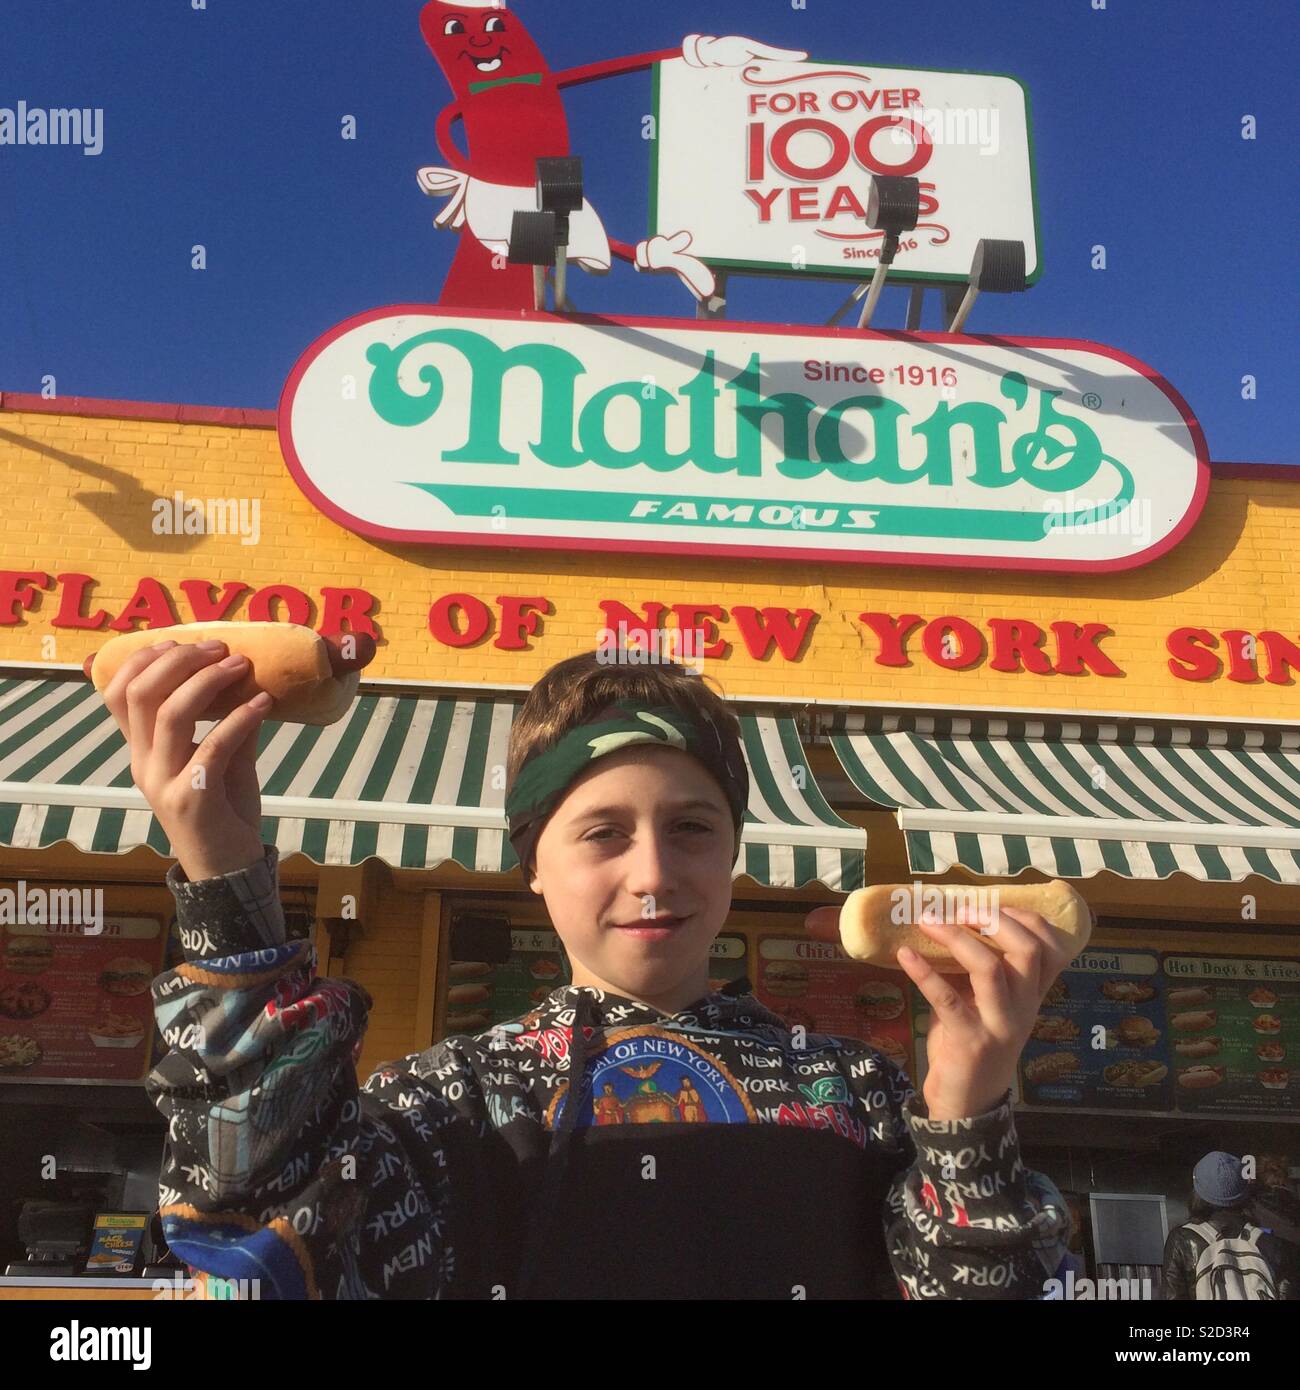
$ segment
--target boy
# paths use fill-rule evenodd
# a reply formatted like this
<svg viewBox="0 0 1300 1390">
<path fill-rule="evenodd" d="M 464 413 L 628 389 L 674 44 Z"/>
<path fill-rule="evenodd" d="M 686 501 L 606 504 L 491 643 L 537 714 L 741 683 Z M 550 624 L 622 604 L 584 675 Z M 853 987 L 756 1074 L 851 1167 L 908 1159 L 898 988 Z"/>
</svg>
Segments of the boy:
<svg viewBox="0 0 1300 1390">
<path fill-rule="evenodd" d="M 164 645 L 135 654 L 103 694 L 131 743 L 133 775 L 167 831 L 179 863 L 168 872 L 188 961 L 154 983 L 158 1022 L 171 1048 L 146 1084 L 169 1125 L 160 1207 L 166 1239 L 181 1260 L 214 1276 L 260 1279 L 262 1297 L 1042 1298 L 1044 1273 L 1034 1244 L 1062 1234 L 1062 1213 L 1029 1197 L 1011 1116 L 1009 1081 L 1043 995 L 1065 964 L 1040 916 L 999 913 L 1005 956 L 955 926 L 926 927 L 971 974 L 956 985 L 909 952 L 900 962 L 934 1009 L 923 1100 L 897 1065 L 863 1043 L 791 1029 L 749 994 L 708 991 L 708 950 L 727 917 L 749 783 L 734 713 L 681 666 L 609 666 L 593 653 L 558 663 L 535 684 L 511 728 L 505 812 L 525 883 L 543 898 L 572 963 L 573 981 L 527 1015 L 474 1037 L 456 1036 L 377 1070 L 358 1091 L 354 1067 L 371 998 L 353 981 L 317 978 L 310 943 L 285 941 L 272 847 L 262 846 L 255 756 L 262 697 L 228 715 L 195 750 L 192 723 L 243 667 L 197 648 Z M 195 764 L 205 766 L 206 790 L 194 792 Z"/>
</svg>

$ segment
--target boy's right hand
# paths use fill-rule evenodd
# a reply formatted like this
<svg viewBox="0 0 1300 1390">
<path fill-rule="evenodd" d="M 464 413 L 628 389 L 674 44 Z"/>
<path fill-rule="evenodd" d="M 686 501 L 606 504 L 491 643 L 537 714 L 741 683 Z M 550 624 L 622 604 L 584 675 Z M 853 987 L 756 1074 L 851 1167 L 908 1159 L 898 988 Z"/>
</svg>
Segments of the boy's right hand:
<svg viewBox="0 0 1300 1390">
<path fill-rule="evenodd" d="M 224 717 L 199 744 L 193 741 L 194 727 L 220 694 L 247 672 L 247 657 L 238 657 L 226 666 L 227 648 L 221 641 L 195 645 L 164 642 L 133 653 L 101 693 L 129 745 L 133 780 L 151 806 L 183 870 L 192 882 L 248 868 L 263 858 L 260 788 L 256 776 L 257 735 L 272 701 L 261 694 Z M 89 677 L 93 656 L 82 664 Z"/>
</svg>

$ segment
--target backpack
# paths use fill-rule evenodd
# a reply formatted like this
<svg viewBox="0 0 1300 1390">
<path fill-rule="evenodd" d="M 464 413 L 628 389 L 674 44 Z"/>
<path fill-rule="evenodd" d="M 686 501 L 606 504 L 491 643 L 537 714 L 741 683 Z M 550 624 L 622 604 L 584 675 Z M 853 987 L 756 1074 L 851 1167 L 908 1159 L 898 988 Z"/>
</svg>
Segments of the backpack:
<svg viewBox="0 0 1300 1390">
<path fill-rule="evenodd" d="M 1272 1267 L 1259 1248 L 1259 1239 L 1265 1232 L 1247 1221 L 1238 1236 L 1226 1236 L 1209 1222 L 1189 1224 L 1189 1228 L 1208 1242 L 1197 1261 L 1195 1272 L 1195 1296 L 1197 1300 L 1248 1300 L 1277 1301 L 1278 1295 Z"/>
</svg>

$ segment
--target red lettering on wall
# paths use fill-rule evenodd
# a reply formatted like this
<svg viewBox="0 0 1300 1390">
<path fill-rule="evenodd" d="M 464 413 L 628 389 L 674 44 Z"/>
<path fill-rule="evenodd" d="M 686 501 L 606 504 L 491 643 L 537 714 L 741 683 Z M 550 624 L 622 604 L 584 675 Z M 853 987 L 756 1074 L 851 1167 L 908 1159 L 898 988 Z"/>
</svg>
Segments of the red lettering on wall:
<svg viewBox="0 0 1300 1390">
<path fill-rule="evenodd" d="M 506 595 L 497 597 L 496 601 L 501 613 L 498 636 L 493 644 L 497 648 L 505 650 L 521 650 L 527 647 L 525 637 L 537 634 L 541 615 L 551 613 L 550 601 L 544 597 L 522 597 Z"/>
<path fill-rule="evenodd" d="M 179 620 L 167 591 L 157 580 L 146 577 L 139 580 L 135 591 L 120 615 L 107 625 L 111 630 L 122 632 L 137 630 L 132 625 L 137 622 L 148 628 L 160 628 L 176 624 Z"/>
<path fill-rule="evenodd" d="M 993 656 L 989 663 L 991 669 L 1003 672 L 1017 672 L 1023 669 L 1033 674 L 1049 674 L 1052 670 L 1052 661 L 1040 648 L 1047 634 L 1033 622 L 1012 619 L 992 618 L 987 621 L 992 634 Z"/>
<path fill-rule="evenodd" d="M 643 604 L 644 617 L 639 617 L 620 601 L 612 600 L 600 600 L 599 605 L 605 616 L 606 627 L 617 634 L 620 628 L 625 629 L 620 645 L 629 645 L 634 641 L 641 646 L 652 649 L 651 631 L 664 629 L 663 616 L 667 608 L 663 603 L 652 601 Z"/>
<path fill-rule="evenodd" d="M 1050 625 L 1057 639 L 1058 653 L 1055 669 L 1058 674 L 1081 675 L 1085 668 L 1098 675 L 1110 677 L 1121 677 L 1124 673 L 1097 645 L 1101 637 L 1113 631 L 1106 624 L 1092 623 L 1081 626 L 1068 622 L 1055 622 Z"/>
<path fill-rule="evenodd" d="M 301 590 L 291 585 L 270 585 L 258 590 L 250 598 L 247 612 L 249 621 L 281 621 L 276 614 L 276 600 L 282 604 L 285 620 L 309 627 L 311 616 L 311 602 Z"/>
<path fill-rule="evenodd" d="M 1260 632 L 1259 639 L 1263 643 L 1268 659 L 1268 669 L 1265 679 L 1270 683 L 1282 685 L 1291 683 L 1291 670 L 1300 668 L 1300 646 L 1276 631 L 1268 630 Z"/>
<path fill-rule="evenodd" d="M 37 589 L 49 589 L 52 577 L 47 573 L 39 571 L 0 571 L 0 625 L 12 625 L 18 622 L 18 607 L 29 611 L 35 602 Z"/>
<path fill-rule="evenodd" d="M 1254 660 L 1255 646 L 1255 635 L 1243 630 L 1224 630 L 1221 636 L 1228 655 L 1227 679 L 1240 683 L 1256 683 L 1261 679 Z"/>
<path fill-rule="evenodd" d="M 487 605 L 475 596 L 463 592 L 443 596 L 432 605 L 429 612 L 428 627 L 433 637 L 444 645 L 455 648 L 469 647 L 481 640 L 491 625 L 491 615 Z M 464 633 L 460 632 L 452 615 L 457 608 L 464 613 L 467 627 Z"/>
<path fill-rule="evenodd" d="M 321 591 L 323 606 L 319 630 L 321 636 L 336 636 L 346 631 L 358 635 L 367 635 L 379 641 L 381 632 L 369 615 L 376 602 L 375 596 L 363 589 L 342 587 L 322 587 Z"/>
<path fill-rule="evenodd" d="M 1172 659 L 1167 662 L 1169 670 L 1177 678 L 1192 681 L 1203 681 L 1218 675 L 1222 663 L 1212 652 L 1201 648 L 1212 648 L 1218 641 L 1208 629 L 1185 627 L 1173 630 L 1166 639 L 1166 647 Z"/>
<path fill-rule="evenodd" d="M 689 633 L 703 634 L 690 638 L 696 646 L 682 648 L 684 654 L 688 653 L 693 661 L 700 658 L 719 659 L 725 656 L 730 645 L 721 639 L 717 624 L 725 617 L 725 611 L 721 606 L 708 604 L 702 605 L 675 604 L 671 607 L 682 635 Z"/>
<path fill-rule="evenodd" d="M 904 667 L 910 665 L 904 649 L 905 641 L 912 631 L 924 621 L 919 615 L 906 614 L 896 619 L 885 613 L 867 612 L 859 614 L 859 619 L 873 630 L 880 644 L 880 651 L 874 659 L 876 664 L 895 667 Z"/>
<path fill-rule="evenodd" d="M 96 630 L 102 627 L 110 615 L 105 609 L 98 609 L 93 616 L 83 615 L 82 610 L 86 588 L 95 581 L 91 576 L 73 573 L 60 573 L 56 578 L 61 591 L 60 607 L 51 621 L 52 627 L 88 630 Z"/>
<path fill-rule="evenodd" d="M 786 660 L 796 660 L 817 616 L 814 610 L 803 608 L 794 611 L 781 607 L 766 607 L 760 610 L 750 606 L 738 605 L 731 608 L 732 616 L 740 630 L 745 646 L 751 657 L 757 660 L 765 660 L 774 641 Z"/>
<path fill-rule="evenodd" d="M 179 586 L 186 596 L 195 621 L 218 621 L 226 619 L 241 597 L 252 586 L 238 581 L 229 581 L 224 584 L 220 598 L 215 601 L 211 595 L 215 586 L 208 581 L 189 579 L 180 582 Z"/>
<path fill-rule="evenodd" d="M 934 620 L 926 626 L 922 640 L 923 648 L 928 658 L 936 664 L 947 669 L 966 669 L 978 663 L 986 653 L 983 635 L 969 622 L 958 617 L 946 616 Z M 957 640 L 958 651 L 950 656 L 947 651 L 949 644 L 945 642 L 945 633 L 950 631 Z"/>
</svg>

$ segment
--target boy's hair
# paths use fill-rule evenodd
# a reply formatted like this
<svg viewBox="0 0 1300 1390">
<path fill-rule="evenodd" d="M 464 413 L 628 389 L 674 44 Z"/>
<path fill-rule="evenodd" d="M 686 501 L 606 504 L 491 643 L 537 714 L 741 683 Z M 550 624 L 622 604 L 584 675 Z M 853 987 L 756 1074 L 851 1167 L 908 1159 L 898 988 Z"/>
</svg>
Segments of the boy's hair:
<svg viewBox="0 0 1300 1390">
<path fill-rule="evenodd" d="M 651 705 L 670 705 L 688 715 L 711 718 L 726 736 L 742 737 L 739 719 L 721 696 L 704 684 L 705 678 L 672 661 L 642 664 L 627 663 L 624 652 L 600 651 L 580 654 L 561 661 L 549 668 L 532 687 L 514 719 L 509 737 L 506 784 L 507 796 L 525 760 L 554 746 L 564 735 L 610 702 L 628 700 Z"/>
</svg>

